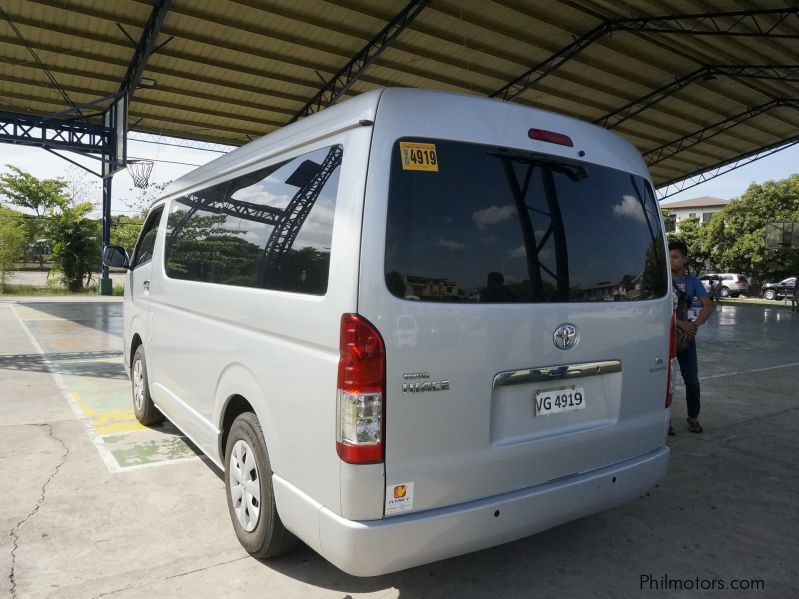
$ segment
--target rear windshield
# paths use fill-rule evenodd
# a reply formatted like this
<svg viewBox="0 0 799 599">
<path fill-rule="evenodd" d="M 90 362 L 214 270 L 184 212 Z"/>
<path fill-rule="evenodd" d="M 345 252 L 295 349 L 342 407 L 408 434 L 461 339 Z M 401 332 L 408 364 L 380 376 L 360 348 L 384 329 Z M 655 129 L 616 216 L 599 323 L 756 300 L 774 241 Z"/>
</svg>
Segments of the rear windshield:
<svg viewBox="0 0 799 599">
<path fill-rule="evenodd" d="M 395 296 L 414 301 L 505 303 L 636 301 L 665 296 L 667 288 L 667 272 L 658 206 L 648 183 L 642 177 L 605 167 L 538 154 L 461 142 L 415 139 L 398 141 L 393 149 L 388 208 L 385 269 L 387 287 Z"/>
</svg>

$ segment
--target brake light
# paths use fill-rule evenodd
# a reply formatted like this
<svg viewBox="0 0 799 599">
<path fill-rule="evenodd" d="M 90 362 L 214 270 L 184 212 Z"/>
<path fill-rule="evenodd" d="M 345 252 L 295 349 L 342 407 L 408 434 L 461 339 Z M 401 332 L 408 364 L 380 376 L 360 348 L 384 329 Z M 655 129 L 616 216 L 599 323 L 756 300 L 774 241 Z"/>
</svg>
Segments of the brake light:
<svg viewBox="0 0 799 599">
<path fill-rule="evenodd" d="M 574 145 L 572 140 L 569 136 L 562 134 L 550 131 L 533 128 L 528 130 L 528 137 L 534 140 L 547 142 L 570 147 Z"/>
<path fill-rule="evenodd" d="M 676 322 L 674 313 L 672 313 L 670 328 L 670 335 L 668 361 L 666 398 L 665 407 L 669 408 L 672 402 L 672 367 L 673 359 L 676 358 Z"/>
<path fill-rule="evenodd" d="M 344 314 L 341 319 L 340 340 L 340 355 L 338 371 L 336 448 L 341 461 L 356 464 L 381 463 L 384 459 L 384 438 L 385 350 L 382 338 L 374 326 L 361 316 L 354 314 Z"/>
</svg>

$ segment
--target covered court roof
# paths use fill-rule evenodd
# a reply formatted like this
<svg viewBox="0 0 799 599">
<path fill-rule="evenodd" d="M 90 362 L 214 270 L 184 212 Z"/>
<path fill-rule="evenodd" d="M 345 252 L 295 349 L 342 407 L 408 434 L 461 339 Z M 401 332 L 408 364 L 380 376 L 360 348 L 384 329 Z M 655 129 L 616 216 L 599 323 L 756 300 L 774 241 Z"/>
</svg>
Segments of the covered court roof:
<svg viewBox="0 0 799 599">
<path fill-rule="evenodd" d="M 243 144 L 332 102 L 382 86 L 422 87 L 490 96 L 570 115 L 614 129 L 635 144 L 645 156 L 658 187 L 696 177 L 789 143 L 799 143 L 799 2 L 779 0 L 711 1 L 519 0 L 418 0 L 396 2 L 377 0 L 4 0 L 0 14 L 0 111 L 43 116 L 108 97 L 132 82 L 127 124 L 130 130 L 235 145 Z M 83 118 L 98 118 L 84 111 Z"/>
</svg>

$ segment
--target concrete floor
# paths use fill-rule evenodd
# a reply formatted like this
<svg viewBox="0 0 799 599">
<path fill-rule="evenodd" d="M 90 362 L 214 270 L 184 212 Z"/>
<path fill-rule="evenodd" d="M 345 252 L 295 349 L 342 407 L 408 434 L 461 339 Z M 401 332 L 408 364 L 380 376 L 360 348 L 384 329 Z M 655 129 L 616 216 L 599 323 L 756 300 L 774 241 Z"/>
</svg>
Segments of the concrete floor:
<svg viewBox="0 0 799 599">
<path fill-rule="evenodd" d="M 306 547 L 272 563 L 253 560 L 240 548 L 229 522 L 221 476 L 207 461 L 199 459 L 175 428 L 148 431 L 131 420 L 127 380 L 119 364 L 121 305 L 116 297 L 73 300 L 0 298 L 0 528 L 8 532 L 0 542 L 0 595 L 18 598 L 249 597 L 635 597 L 639 596 L 796 597 L 799 580 L 799 482 L 796 453 L 799 430 L 799 317 L 782 307 L 727 306 L 702 329 L 700 344 L 704 435 L 687 433 L 682 389 L 679 385 L 673 412 L 677 436 L 671 439 L 672 455 L 668 479 L 656 492 L 635 502 L 503 546 L 385 576 L 362 580 L 343 574 Z M 641 581 L 646 577 L 663 585 L 663 577 L 703 586 L 724 584 L 726 591 L 664 591 Z M 763 581 L 765 590 L 729 590 L 733 580 Z"/>
</svg>

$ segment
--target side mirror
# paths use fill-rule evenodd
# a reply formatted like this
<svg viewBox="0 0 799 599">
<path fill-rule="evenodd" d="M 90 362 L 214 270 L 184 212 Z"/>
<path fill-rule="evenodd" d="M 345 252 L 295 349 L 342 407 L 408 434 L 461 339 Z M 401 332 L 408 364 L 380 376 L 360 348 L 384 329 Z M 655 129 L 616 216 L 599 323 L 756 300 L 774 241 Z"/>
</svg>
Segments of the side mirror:
<svg viewBox="0 0 799 599">
<path fill-rule="evenodd" d="M 128 269 L 129 265 L 128 257 L 125 249 L 120 246 L 106 246 L 103 251 L 102 258 L 103 264 L 108 267 L 120 267 Z"/>
</svg>

